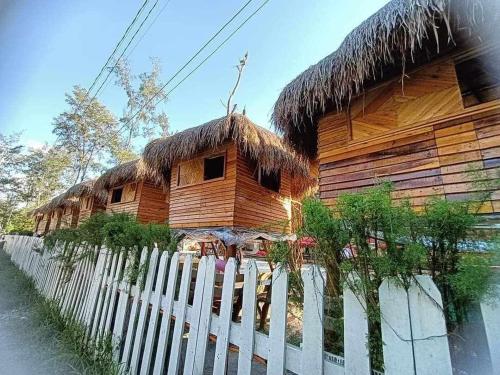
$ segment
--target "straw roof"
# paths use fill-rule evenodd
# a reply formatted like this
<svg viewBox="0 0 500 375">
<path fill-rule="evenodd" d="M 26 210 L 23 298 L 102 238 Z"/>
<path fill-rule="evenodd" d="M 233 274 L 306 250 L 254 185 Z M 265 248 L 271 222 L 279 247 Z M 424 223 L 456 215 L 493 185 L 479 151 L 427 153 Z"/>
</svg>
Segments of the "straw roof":
<svg viewBox="0 0 500 375">
<path fill-rule="evenodd" d="M 79 200 L 66 199 L 65 193 L 60 194 L 47 203 L 31 211 L 31 215 L 34 216 L 38 214 L 45 214 L 50 212 L 56 209 L 64 209 L 68 207 L 75 208 L 79 207 Z"/>
<path fill-rule="evenodd" d="M 96 198 L 100 203 L 105 203 L 107 196 L 107 191 L 102 189 L 94 189 L 95 180 L 88 180 L 83 182 L 76 184 L 69 188 L 62 196 L 66 199 L 70 199 L 75 198 L 79 199 L 86 196 L 92 196 Z"/>
<path fill-rule="evenodd" d="M 228 141 L 233 141 L 246 156 L 258 162 L 266 172 L 276 172 L 282 169 L 290 171 L 294 177 L 305 179 L 309 177 L 309 164 L 283 143 L 281 138 L 274 133 L 257 125 L 245 116 L 240 114 L 234 114 L 229 118 L 225 116 L 175 134 L 171 136 L 157 139 L 146 145 L 143 155 L 144 163 L 168 179 L 172 165 L 177 162 L 191 159 L 201 152 L 211 149 L 216 149 Z"/>
<path fill-rule="evenodd" d="M 405 66 L 425 60 L 455 45 L 455 32 L 470 32 L 488 12 L 498 18 L 498 9 L 490 8 L 497 6 L 494 0 L 392 0 L 353 30 L 344 40 L 338 49 L 302 73 L 284 88 L 274 106 L 272 120 L 276 128 L 284 134 L 284 139 L 297 150 L 315 158 L 316 148 L 316 135 L 315 120 L 318 116 L 333 108 L 339 110 L 343 104 L 361 93 L 365 84 L 386 78 L 388 65 L 392 67 L 392 71 L 404 72 Z M 488 6 L 488 11 L 483 10 Z"/>
<path fill-rule="evenodd" d="M 162 182 L 161 177 L 156 174 L 155 171 L 149 168 L 143 163 L 142 159 L 137 159 L 132 161 L 124 163 L 109 169 L 96 180 L 94 186 L 94 191 L 104 190 L 106 191 L 113 187 L 122 185 L 133 181 L 146 180 L 160 186 Z"/>
</svg>

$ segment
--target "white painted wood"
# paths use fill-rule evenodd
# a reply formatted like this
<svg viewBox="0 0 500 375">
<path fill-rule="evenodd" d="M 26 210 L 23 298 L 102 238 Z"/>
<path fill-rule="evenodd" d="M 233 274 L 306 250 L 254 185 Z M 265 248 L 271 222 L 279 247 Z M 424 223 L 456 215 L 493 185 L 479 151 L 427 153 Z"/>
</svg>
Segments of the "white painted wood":
<svg viewBox="0 0 500 375">
<path fill-rule="evenodd" d="M 362 375 L 371 375 L 369 352 L 366 342 L 369 333 L 368 326 L 368 321 L 365 296 L 360 293 L 354 293 L 352 289 L 357 289 L 356 286 L 359 286 L 359 277 L 354 274 L 349 274 L 348 281 L 344 287 L 343 294 L 344 318 L 344 348 L 345 370 L 347 374 Z"/>
<path fill-rule="evenodd" d="M 112 261 L 109 274 L 107 275 L 106 284 L 106 293 L 105 293 L 103 305 L 99 320 L 98 337 L 104 337 L 105 333 L 105 328 L 108 312 L 112 315 L 113 311 L 113 307 L 110 303 L 112 294 L 114 287 L 113 283 L 115 279 L 116 272 L 117 274 L 119 253 L 115 251 L 112 255 Z"/>
<path fill-rule="evenodd" d="M 139 369 L 139 364 L 141 356 L 141 352 L 143 341 L 144 332 L 146 325 L 147 316 L 149 309 L 149 303 L 151 298 L 154 276 L 156 271 L 159 254 L 157 247 L 151 252 L 144 290 L 142 293 L 141 304 L 137 325 L 132 353 L 130 368 L 130 373 L 135 374 Z"/>
<path fill-rule="evenodd" d="M 104 328 L 104 334 L 110 333 L 111 329 L 111 325 L 115 310 L 114 308 L 116 303 L 117 296 L 119 285 L 120 280 L 123 275 L 123 264 L 124 252 L 120 250 L 117 263 L 115 270 L 111 288 L 110 289 L 111 292 L 108 304 L 109 305 L 108 309 L 105 323 Z"/>
<path fill-rule="evenodd" d="M 379 290 L 381 312 L 383 348 L 385 368 L 385 374 L 416 373 L 420 375 L 452 374 L 451 362 L 444 315 L 442 309 L 442 302 L 440 293 L 430 277 L 418 274 L 407 291 L 392 280 L 384 280 Z"/>
<path fill-rule="evenodd" d="M 493 375 L 500 375 L 500 285 L 496 284 L 493 291 L 490 296 L 488 296 L 487 300 L 481 302 L 480 306 L 485 330 L 486 334 L 490 357 L 493 370 Z"/>
<path fill-rule="evenodd" d="M 157 278 L 156 277 L 155 293 L 153 298 L 151 298 L 151 310 L 149 324 L 148 324 L 146 337 L 140 372 L 142 374 L 149 374 L 153 351 L 153 347 L 159 318 L 163 291 L 166 279 L 167 264 L 169 257 L 168 251 L 164 251 L 161 255 L 159 263 Z"/>
<path fill-rule="evenodd" d="M 158 343 L 155 361 L 153 369 L 153 374 L 163 374 L 167 348 L 167 341 L 169 336 L 171 321 L 171 316 L 174 303 L 174 296 L 177 283 L 177 279 L 179 264 L 179 253 L 177 252 L 172 255 L 169 269 L 167 287 L 164 300 L 160 300 L 161 307 L 163 312 L 161 317 L 161 321 L 159 335 Z M 159 295 L 162 289 L 156 291 Z M 189 263 L 191 263 L 191 259 L 189 259 Z M 190 279 L 190 276 L 186 277 Z M 184 278 L 184 273 L 182 277 Z"/>
<path fill-rule="evenodd" d="M 309 266 L 302 271 L 302 277 L 304 285 L 304 300 L 303 323 L 303 338 L 302 361 L 302 374 L 323 374 L 323 341 L 324 305 L 323 300 L 325 283 L 319 267 L 315 266 Z"/>
<path fill-rule="evenodd" d="M 257 273 L 258 269 L 255 260 L 250 260 L 247 264 L 245 271 L 245 282 L 243 292 L 242 317 L 241 323 L 242 331 L 239 350 L 238 367 L 238 375 L 251 375 L 255 336 L 256 297 L 257 279 Z"/>
<path fill-rule="evenodd" d="M 93 340 L 98 338 L 98 329 L 103 307 L 106 292 L 107 288 L 107 282 L 112 260 L 112 253 L 106 248 L 106 262 L 101 282 L 97 294 L 97 301 L 95 313 L 92 320 L 92 328 L 90 336 Z"/>
<path fill-rule="evenodd" d="M 142 280 L 143 273 L 141 273 L 138 278 L 136 285 L 132 287 L 132 291 L 134 295 L 130 311 L 126 336 L 124 346 L 124 348 L 120 362 L 127 368 L 128 368 L 129 361 L 132 349 L 133 341 L 135 334 L 136 321 L 136 317 L 141 296 L 141 292 L 140 287 Z M 143 249 L 141 253 L 139 269 L 144 269 L 144 265 L 147 260 L 147 250 Z"/>
<path fill-rule="evenodd" d="M 272 284 L 271 307 L 271 314 L 269 336 L 269 351 L 267 367 L 267 375 L 283 374 L 285 369 L 285 355 L 286 333 L 287 311 L 288 295 L 287 291 L 288 285 L 288 274 L 285 268 L 280 265 L 273 271 Z"/>
<path fill-rule="evenodd" d="M 194 319 L 190 323 L 188 340 L 185 357 L 184 368 L 184 374 L 194 374 L 194 363 L 195 359 L 199 325 L 200 325 L 200 318 L 202 311 L 204 287 L 205 281 L 206 281 L 207 257 L 202 257 L 197 269 L 196 278 L 196 283 L 194 293 L 192 310 Z"/>
<path fill-rule="evenodd" d="M 181 353 L 182 339 L 184 331 L 184 326 L 186 317 L 187 305 L 191 280 L 192 260 L 191 255 L 187 255 L 184 259 L 178 302 L 178 309 L 175 310 L 175 318 L 176 316 L 168 366 L 168 374 L 178 374 L 180 354 Z M 199 265 L 198 272 L 201 267 L 205 267 L 206 260 L 202 260 Z M 155 363 L 155 365 L 155 375 L 157 368 Z"/>
<path fill-rule="evenodd" d="M 190 326 L 188 345 L 186 352 L 187 357 L 191 353 L 195 353 L 190 359 L 186 358 L 184 373 L 203 374 L 204 368 L 204 362 L 205 358 L 212 311 L 213 294 L 215 278 L 215 256 L 209 256 L 206 261 L 206 266 L 204 274 L 204 280 L 203 287 L 200 298 L 199 311 L 199 320 L 194 322 Z M 197 276 L 197 285 L 199 280 Z M 196 288 L 195 290 L 195 299 L 196 297 Z M 190 342 L 193 343 L 190 348 Z"/>
<path fill-rule="evenodd" d="M 234 294 L 236 267 L 235 260 L 234 258 L 230 258 L 227 263 L 224 272 L 224 277 L 222 295 L 217 336 L 213 373 L 215 375 L 225 375 L 227 368 L 227 354 L 229 343 L 230 328 L 232 317 Z"/>
<path fill-rule="evenodd" d="M 126 322 L 125 323 L 125 318 L 129 301 L 131 285 L 127 281 L 125 273 L 129 268 L 130 264 L 130 256 L 123 255 L 126 257 L 124 270 L 119 286 L 120 295 L 119 297 L 112 338 L 113 342 L 113 349 L 114 347 L 113 356 L 115 362 L 119 362 L 120 356 L 120 352 L 123 342 L 123 335 Z M 126 252 L 122 248 L 122 253 Z"/>
<path fill-rule="evenodd" d="M 92 328 L 93 319 L 96 308 L 99 290 L 104 277 L 105 267 L 107 260 L 107 250 L 103 248 L 99 250 L 99 254 L 95 273 L 94 274 L 93 281 L 90 292 L 88 295 L 85 312 L 85 320 L 87 328 L 87 335 L 90 335 Z"/>
</svg>

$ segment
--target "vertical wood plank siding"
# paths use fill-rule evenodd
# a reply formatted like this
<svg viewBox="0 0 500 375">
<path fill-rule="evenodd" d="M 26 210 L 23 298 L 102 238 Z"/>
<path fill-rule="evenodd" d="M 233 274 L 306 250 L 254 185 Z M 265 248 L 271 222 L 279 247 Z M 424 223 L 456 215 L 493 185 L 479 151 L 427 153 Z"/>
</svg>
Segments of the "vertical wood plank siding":
<svg viewBox="0 0 500 375">
<path fill-rule="evenodd" d="M 460 199 L 469 197 L 480 189 L 472 180 L 478 176 L 485 181 L 500 177 L 500 100 L 464 109 L 452 60 L 445 60 L 424 67 L 409 75 L 402 88 L 400 82 L 388 83 L 355 100 L 349 109 L 352 129 L 351 138 L 347 112 L 325 114 L 318 122 L 318 149 L 320 165 L 320 197 L 329 205 L 333 205 L 339 195 L 345 192 L 356 192 L 373 185 L 380 180 L 388 180 L 393 182 L 395 190 L 393 194 L 396 199 L 409 198 L 414 207 L 419 208 L 432 196 L 445 196 L 450 199 Z M 479 210 L 483 213 L 500 212 L 500 191 L 496 190 L 491 197 Z M 474 177 L 471 169 L 479 170 Z"/>
</svg>

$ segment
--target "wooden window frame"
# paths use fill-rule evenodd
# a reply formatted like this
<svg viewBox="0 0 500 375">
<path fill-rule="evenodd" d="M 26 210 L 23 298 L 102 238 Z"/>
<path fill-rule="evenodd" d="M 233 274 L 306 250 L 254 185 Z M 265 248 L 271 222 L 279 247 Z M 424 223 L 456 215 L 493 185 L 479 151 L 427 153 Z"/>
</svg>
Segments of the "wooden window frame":
<svg viewBox="0 0 500 375">
<path fill-rule="evenodd" d="M 182 162 L 178 162 L 177 168 L 176 185 L 174 190 L 189 187 L 205 184 L 208 184 L 213 182 L 222 181 L 226 179 L 227 165 L 227 150 L 222 151 L 224 152 L 217 153 L 213 155 L 206 156 L 202 156 L 198 157 L 205 161 L 205 159 L 214 158 L 222 156 L 224 157 L 223 176 L 216 178 L 207 180 L 203 180 L 199 182 L 191 183 L 192 184 L 179 185 L 180 179 L 180 170 Z M 193 158 L 192 160 L 198 158 Z"/>
<path fill-rule="evenodd" d="M 124 186 L 125 185 L 120 185 L 122 186 L 113 187 L 110 192 L 111 192 L 110 203 L 110 205 L 117 205 L 122 203 L 123 194 Z M 122 190 L 120 197 L 120 201 L 114 202 L 113 201 L 113 195 L 115 190 L 117 190 L 120 189 Z"/>
</svg>

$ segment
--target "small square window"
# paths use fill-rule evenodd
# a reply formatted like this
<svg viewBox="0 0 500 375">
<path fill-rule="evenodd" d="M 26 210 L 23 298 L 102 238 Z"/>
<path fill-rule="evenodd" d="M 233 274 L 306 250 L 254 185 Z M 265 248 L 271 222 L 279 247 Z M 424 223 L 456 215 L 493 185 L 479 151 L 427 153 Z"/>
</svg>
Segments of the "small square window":
<svg viewBox="0 0 500 375">
<path fill-rule="evenodd" d="M 111 203 L 117 203 L 121 202 L 122 195 L 123 191 L 123 188 L 117 188 L 112 191 Z"/>
<path fill-rule="evenodd" d="M 209 180 L 224 177 L 225 159 L 225 155 L 220 155 L 222 156 L 218 156 L 204 159 L 204 180 Z"/>
<path fill-rule="evenodd" d="M 271 172 L 267 173 L 263 168 L 259 168 L 258 181 L 260 185 L 270 190 L 277 192 L 279 192 L 280 188 L 281 180 L 281 175 L 280 171 L 276 172 Z"/>
</svg>

